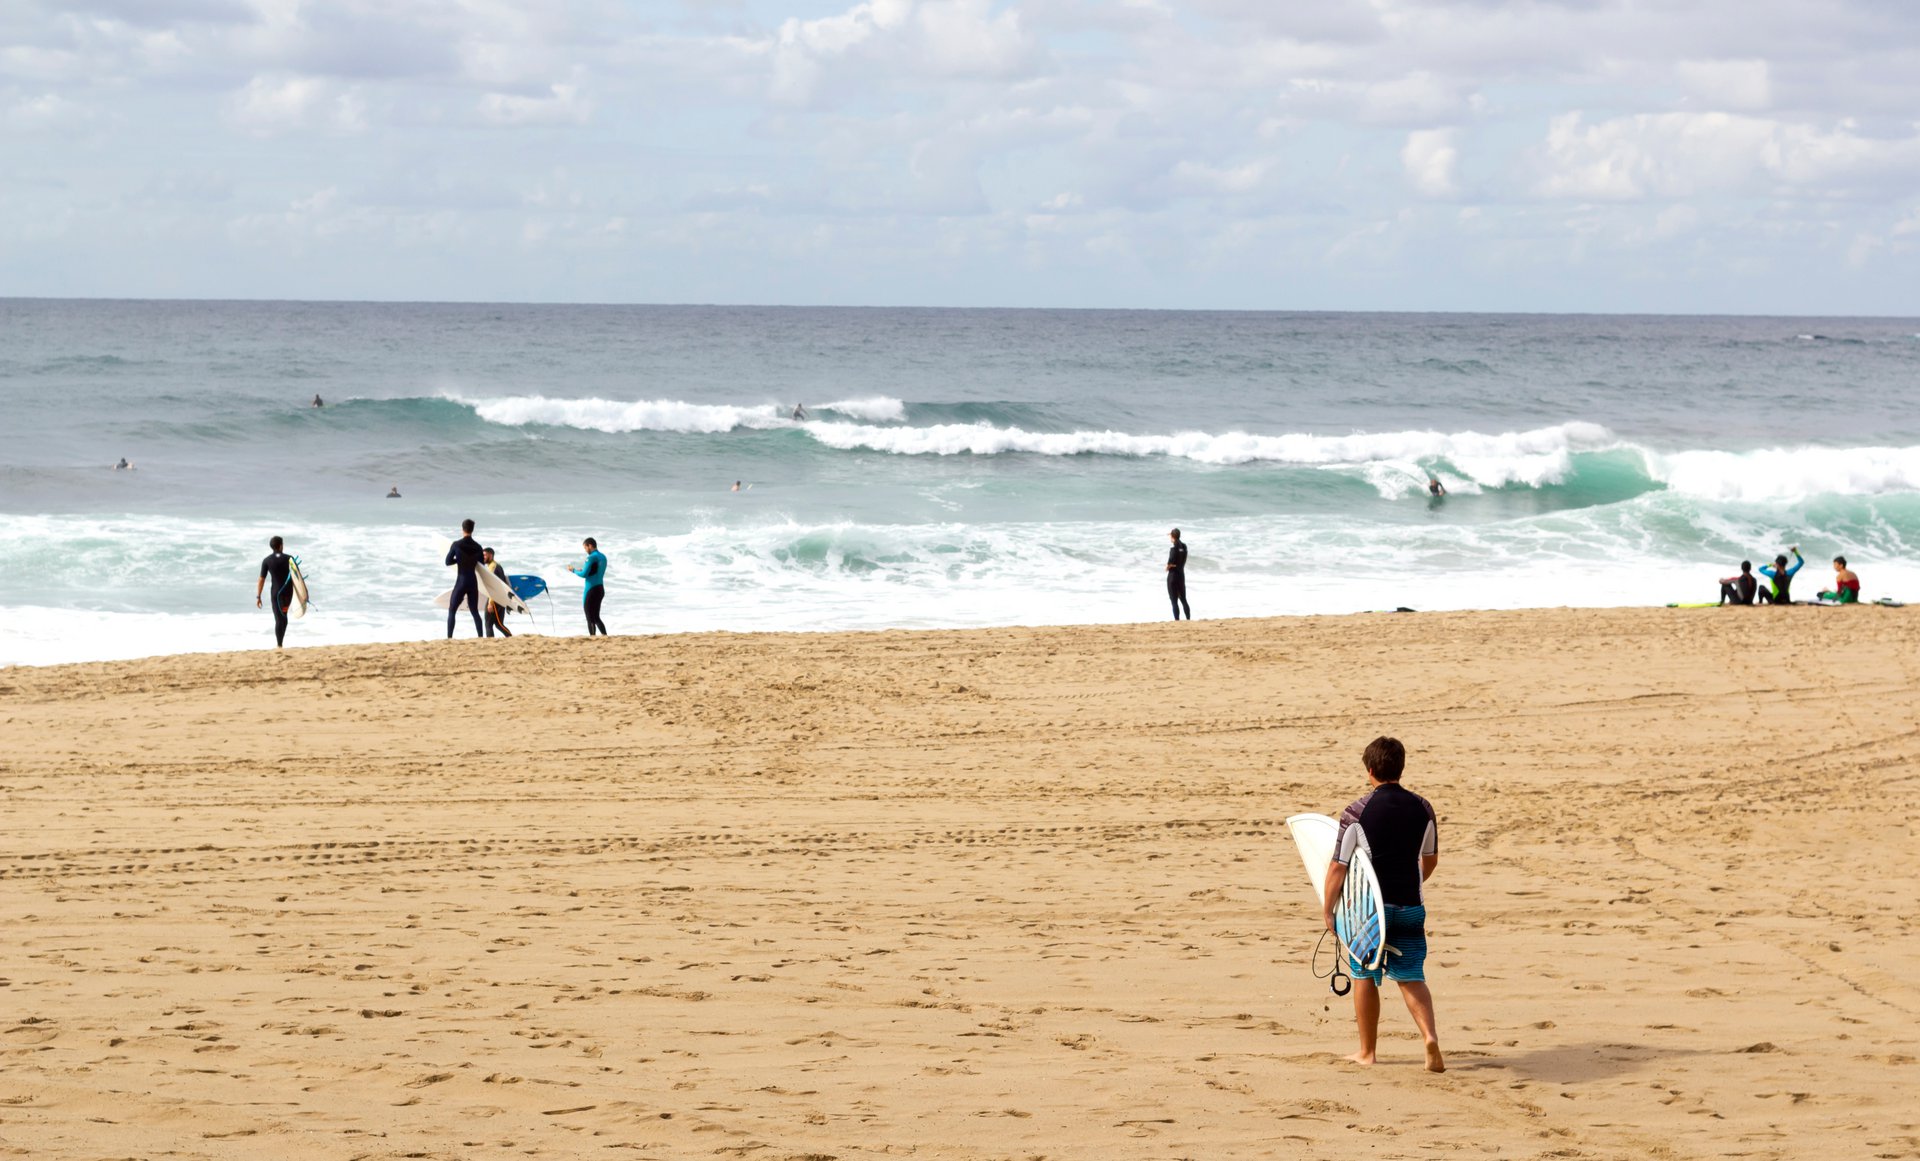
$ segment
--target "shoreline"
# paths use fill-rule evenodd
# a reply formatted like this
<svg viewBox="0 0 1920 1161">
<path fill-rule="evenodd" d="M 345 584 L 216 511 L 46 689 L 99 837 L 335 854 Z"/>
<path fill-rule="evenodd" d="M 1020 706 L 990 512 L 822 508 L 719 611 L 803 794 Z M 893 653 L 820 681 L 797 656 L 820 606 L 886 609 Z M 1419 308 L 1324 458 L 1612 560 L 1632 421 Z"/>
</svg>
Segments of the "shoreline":
<svg viewBox="0 0 1920 1161">
<path fill-rule="evenodd" d="M 929 634 L 1129 628 L 1175 623 L 1168 619 L 1154 620 L 965 626 L 893 626 L 866 628 L 777 629 L 730 629 L 692 628 L 617 635 L 648 640 L 697 638 L 814 637 L 839 635 L 868 636 L 894 633 Z M 1376 616 L 1404 616 L 1443 617 L 1606 612 L 1693 613 L 1707 611 L 1701 607 L 1631 604 L 1619 605 L 1441 609 L 1374 609 L 1345 612 L 1311 612 L 1201 618 L 1193 624 L 1293 622 Z M 299 622 L 293 622 L 286 648 L 215 648 L 143 655 L 134 657 L 38 662 L 0 662 L 0 670 L 41 670 L 80 665 L 132 664 L 181 658 L 293 653 L 304 656 L 315 650 L 351 650 L 409 646 L 432 646 L 446 642 L 447 638 L 431 636 L 387 640 L 302 644 L 296 638 Z M 517 629 L 512 640 L 556 642 L 587 638 L 583 633 L 549 634 Z M 1788 608 L 1847 608 L 1813 601 L 1794 601 Z M 1898 611 L 1906 605 L 1884 606 L 1866 600 L 1853 607 Z M 478 640 L 463 622 L 462 631 L 450 640 L 464 642 Z"/>
<path fill-rule="evenodd" d="M 1696 610 L 1625 609 L 1328 616 L 1079 627 L 614 637 L 580 648 L 518 637 L 492 653 L 421 643 L 328 647 L 304 666 L 258 651 L 8 669 L 0 678 L 0 781 L 17 839 L 0 859 L 0 989 L 17 1015 L 0 1033 L 3 1135 L 41 1157 L 574 1156 L 617 1147 L 664 1155 L 1137 1158 L 1335 1156 L 1362 1140 L 1383 1159 L 1456 1151 L 1770 1158 L 1912 1149 L 1898 1096 L 1920 1073 L 1911 1045 L 1920 871 L 1896 856 L 1920 837 L 1920 617 L 1695 617 Z M 1449 1070 L 1429 1076 L 1399 1002 L 1386 1001 L 1379 1066 L 1351 1069 L 1352 1017 L 1309 969 L 1319 922 L 1283 818 L 1334 810 L 1360 793 L 1359 750 L 1379 732 L 1409 744 L 1408 785 L 1439 808 L 1441 866 L 1429 886 L 1429 967 Z M 1832 874 L 1836 845 L 1873 868 L 1867 876 Z"/>
</svg>

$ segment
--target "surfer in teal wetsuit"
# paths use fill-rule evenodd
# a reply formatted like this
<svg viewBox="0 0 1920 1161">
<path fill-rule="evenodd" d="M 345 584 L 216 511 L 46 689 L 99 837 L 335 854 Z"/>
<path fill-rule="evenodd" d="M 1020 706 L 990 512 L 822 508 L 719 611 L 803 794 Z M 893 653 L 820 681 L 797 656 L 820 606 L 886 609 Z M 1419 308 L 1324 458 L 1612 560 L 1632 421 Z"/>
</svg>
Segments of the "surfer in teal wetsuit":
<svg viewBox="0 0 1920 1161">
<path fill-rule="evenodd" d="M 585 584 L 583 596 L 583 607 L 590 637 L 596 635 L 611 636 L 600 616 L 601 605 L 605 594 L 604 582 L 607 566 L 607 557 L 598 551 L 596 539 L 589 537 L 582 542 L 587 555 L 581 566 L 570 570 L 573 574 L 582 578 Z"/>
<path fill-rule="evenodd" d="M 1387 954 L 1380 967 L 1370 970 L 1351 957 L 1347 958 L 1361 1049 L 1346 1059 L 1362 1065 L 1374 1064 L 1380 1011 L 1379 985 L 1384 977 L 1394 979 L 1424 1041 L 1426 1068 L 1436 1073 L 1446 1070 L 1438 1041 L 1433 998 L 1424 979 L 1425 915 L 1422 886 L 1437 868 L 1437 817 L 1431 803 L 1399 785 L 1406 758 L 1404 745 L 1391 737 L 1379 737 L 1362 754 L 1371 789 L 1341 812 L 1335 851 L 1325 882 L 1323 918 L 1328 931 L 1335 931 L 1335 913 L 1355 851 L 1365 851 L 1373 865 L 1385 906 Z"/>
<path fill-rule="evenodd" d="M 1762 565 L 1758 572 L 1772 580 L 1771 590 L 1760 590 L 1760 602 L 1781 605 L 1791 604 L 1790 587 L 1792 579 L 1804 563 L 1796 545 L 1789 548 L 1793 558 L 1793 564 L 1789 568 L 1787 555 L 1776 555 L 1773 565 Z"/>
<path fill-rule="evenodd" d="M 447 638 L 453 638 L 459 607 L 464 599 L 473 618 L 476 638 L 485 635 L 479 603 L 479 584 L 475 569 L 482 567 L 482 549 L 472 536 L 476 524 L 471 518 L 462 522 L 462 537 L 452 543 L 445 559 L 445 564 L 456 567 L 456 578 L 448 603 Z"/>
</svg>

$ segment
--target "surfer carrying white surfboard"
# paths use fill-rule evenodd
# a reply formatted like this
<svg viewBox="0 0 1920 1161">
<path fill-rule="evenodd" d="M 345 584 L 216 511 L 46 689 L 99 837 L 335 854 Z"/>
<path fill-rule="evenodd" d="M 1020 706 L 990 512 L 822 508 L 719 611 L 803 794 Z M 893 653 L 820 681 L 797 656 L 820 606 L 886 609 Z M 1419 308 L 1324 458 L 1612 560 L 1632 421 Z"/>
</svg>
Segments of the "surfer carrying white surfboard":
<svg viewBox="0 0 1920 1161">
<path fill-rule="evenodd" d="M 463 521 L 461 527 L 463 535 L 452 543 L 445 559 L 445 565 L 456 567 L 456 579 L 448 602 L 447 637 L 453 638 L 458 609 L 464 599 L 473 618 L 476 638 L 485 635 L 483 622 L 479 607 L 479 584 L 476 571 L 482 564 L 482 548 L 472 537 L 476 522 L 469 518 Z"/>
<path fill-rule="evenodd" d="M 497 628 L 499 636 L 510 638 L 514 635 L 504 624 L 505 609 L 489 598 L 486 603 L 486 636 L 493 637 Z M 503 583 L 507 583 L 507 575 L 503 566 L 496 561 L 494 549 L 486 546 L 482 551 L 483 567 L 499 578 Z"/>
<path fill-rule="evenodd" d="M 1360 1048 L 1346 1059 L 1362 1065 L 1374 1064 L 1380 1012 L 1379 986 L 1383 977 L 1395 980 L 1424 1041 L 1427 1070 L 1441 1073 L 1445 1067 L 1438 1040 L 1432 996 L 1424 978 L 1425 912 L 1422 885 L 1437 867 L 1437 817 L 1429 801 L 1399 785 L 1407 754 L 1401 741 L 1383 736 L 1370 743 L 1362 755 L 1370 786 L 1369 792 L 1346 807 L 1339 816 L 1339 833 L 1325 883 L 1323 910 L 1327 930 L 1335 931 L 1335 913 L 1355 852 L 1365 851 L 1378 879 L 1386 913 L 1386 955 L 1372 971 L 1350 956 L 1348 962 Z"/>
<path fill-rule="evenodd" d="M 293 599 L 292 576 L 293 559 L 283 551 L 284 542 L 282 536 L 274 535 L 269 540 L 270 554 L 263 559 L 256 587 L 256 609 L 263 606 L 263 594 L 270 578 L 272 582 L 272 608 L 277 649 L 282 648 L 288 625 L 288 612 Z"/>
</svg>

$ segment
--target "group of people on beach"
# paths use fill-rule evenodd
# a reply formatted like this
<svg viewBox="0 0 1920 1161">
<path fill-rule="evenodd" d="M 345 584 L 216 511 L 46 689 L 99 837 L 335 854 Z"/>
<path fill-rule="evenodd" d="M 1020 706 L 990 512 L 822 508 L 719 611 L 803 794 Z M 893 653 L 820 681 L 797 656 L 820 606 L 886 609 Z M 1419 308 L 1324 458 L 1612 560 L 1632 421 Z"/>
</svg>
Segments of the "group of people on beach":
<svg viewBox="0 0 1920 1161">
<path fill-rule="evenodd" d="M 493 599 L 486 600 L 487 618 L 483 621 L 479 608 L 481 597 L 480 569 L 485 569 L 512 592 L 504 567 L 495 560 L 493 548 L 480 546 L 474 539 L 475 521 L 469 518 L 461 523 L 461 536 L 451 544 L 444 563 L 456 569 L 456 578 L 448 602 L 447 639 L 454 637 L 460 605 L 465 603 L 474 620 L 476 635 L 493 637 L 496 625 L 504 636 L 511 636 L 502 619 L 506 610 Z M 584 581 L 583 606 L 589 636 L 610 634 L 601 618 L 601 608 L 604 600 L 607 557 L 599 551 L 594 537 L 586 537 L 581 544 L 586 556 L 581 564 L 568 569 Z"/>
<path fill-rule="evenodd" d="M 1740 573 L 1720 579 L 1719 605 L 1792 604 L 1791 583 L 1805 562 L 1796 544 L 1787 550 L 1793 556 L 1791 565 L 1787 554 L 1777 554 L 1771 565 L 1762 565 L 1758 572 L 1770 582 L 1768 587 L 1762 587 L 1755 576 L 1751 561 L 1743 560 L 1740 565 Z M 1836 555 L 1832 561 L 1835 572 L 1835 589 L 1819 592 L 1816 599 L 1821 603 L 1840 604 L 1855 604 L 1859 602 L 1860 584 L 1858 576 L 1849 567 L 1844 555 Z"/>
<path fill-rule="evenodd" d="M 459 610 L 464 602 L 473 619 L 476 637 L 514 636 L 503 621 L 508 609 L 484 592 L 480 572 L 489 573 L 506 592 L 514 592 L 512 582 L 492 547 L 482 546 L 474 539 L 475 521 L 468 518 L 461 523 L 461 535 L 450 544 L 444 563 L 456 569 L 454 587 L 448 595 L 447 638 L 455 636 Z M 294 558 L 284 551 L 284 539 L 277 534 L 269 539 L 270 553 L 261 562 L 256 589 L 256 607 L 263 607 L 270 592 L 277 647 L 282 648 L 295 595 L 293 583 Z M 583 607 L 589 635 L 611 636 L 600 614 L 605 597 L 606 555 L 599 551 L 595 537 L 586 537 L 581 544 L 586 555 L 580 564 L 568 570 L 584 581 Z"/>
</svg>

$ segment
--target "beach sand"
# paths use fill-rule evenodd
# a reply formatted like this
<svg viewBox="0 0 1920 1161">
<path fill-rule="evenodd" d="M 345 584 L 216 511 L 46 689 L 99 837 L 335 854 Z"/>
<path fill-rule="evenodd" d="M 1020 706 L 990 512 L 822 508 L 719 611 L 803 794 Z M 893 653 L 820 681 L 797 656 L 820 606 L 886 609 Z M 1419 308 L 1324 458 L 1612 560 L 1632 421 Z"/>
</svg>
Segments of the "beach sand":
<svg viewBox="0 0 1920 1161">
<path fill-rule="evenodd" d="M 52 1158 L 586 1158 L 1920 1157 L 1920 991 L 1913 982 L 1920 875 L 1920 617 L 1910 610 L 1862 608 L 1420 614 L 961 632 L 430 642 L 0 670 L 0 780 L 8 823 L 0 891 L 0 1155 Z M 1439 807 L 1442 861 L 1429 889 L 1429 964 L 1450 1071 L 1426 1074 L 1410 1021 L 1389 988 L 1378 1067 L 1351 1067 L 1352 1014 L 1309 970 L 1319 922 L 1282 819 L 1299 810 L 1333 812 L 1364 789 L 1359 752 L 1381 732 L 1409 744 L 1408 784 Z"/>
</svg>

